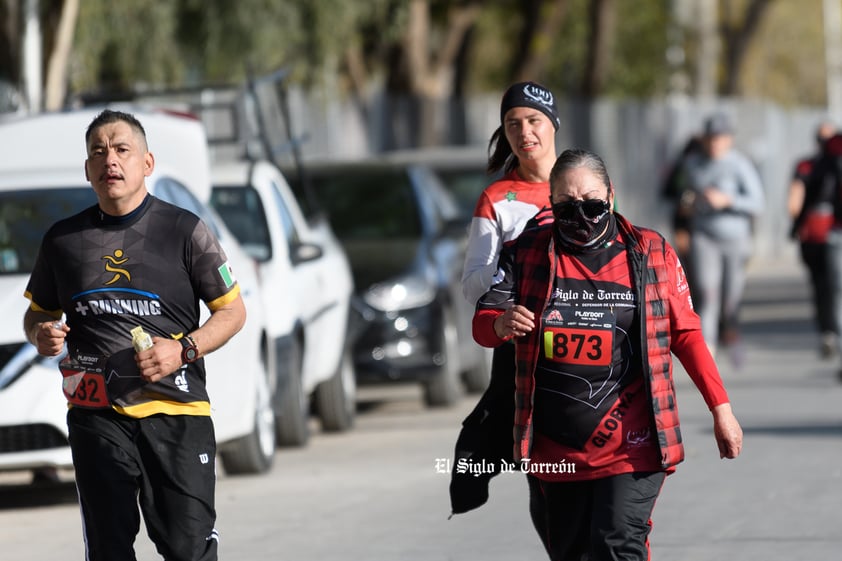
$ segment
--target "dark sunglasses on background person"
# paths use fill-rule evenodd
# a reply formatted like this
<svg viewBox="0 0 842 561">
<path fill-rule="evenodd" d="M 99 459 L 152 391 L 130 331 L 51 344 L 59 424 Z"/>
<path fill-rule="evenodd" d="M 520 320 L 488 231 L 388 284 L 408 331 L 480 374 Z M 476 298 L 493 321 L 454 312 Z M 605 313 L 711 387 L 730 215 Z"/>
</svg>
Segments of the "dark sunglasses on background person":
<svg viewBox="0 0 842 561">
<path fill-rule="evenodd" d="M 601 218 L 610 210 L 610 205 L 607 200 L 597 199 L 589 199 L 585 200 L 573 200 L 556 203 L 551 203 L 553 215 L 560 220 L 571 220 L 575 218 L 577 213 L 590 220 L 597 220 Z"/>
</svg>

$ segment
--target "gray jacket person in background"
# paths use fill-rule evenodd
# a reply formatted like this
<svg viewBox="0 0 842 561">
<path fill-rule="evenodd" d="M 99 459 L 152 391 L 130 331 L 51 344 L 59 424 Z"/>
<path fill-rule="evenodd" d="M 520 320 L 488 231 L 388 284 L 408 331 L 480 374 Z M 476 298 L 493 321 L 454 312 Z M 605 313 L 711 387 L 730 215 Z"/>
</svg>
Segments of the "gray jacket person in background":
<svg viewBox="0 0 842 561">
<path fill-rule="evenodd" d="M 733 126 L 726 115 L 717 113 L 705 120 L 702 140 L 703 150 L 689 158 L 685 164 L 688 181 L 688 190 L 682 200 L 691 214 L 691 227 L 690 258 L 696 274 L 695 307 L 701 317 L 703 335 L 713 353 L 719 343 L 729 348 L 735 365 L 739 367 L 742 357 L 738 327 L 738 314 L 745 283 L 746 264 L 752 252 L 753 220 L 763 211 L 765 198 L 760 178 L 754 164 L 733 146 Z"/>
</svg>

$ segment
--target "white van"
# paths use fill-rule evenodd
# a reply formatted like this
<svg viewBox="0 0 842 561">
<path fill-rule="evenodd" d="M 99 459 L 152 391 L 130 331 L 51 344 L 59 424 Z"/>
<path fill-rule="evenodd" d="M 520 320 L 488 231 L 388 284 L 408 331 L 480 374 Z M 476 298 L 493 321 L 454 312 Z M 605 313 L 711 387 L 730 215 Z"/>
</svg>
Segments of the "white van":
<svg viewBox="0 0 842 561">
<path fill-rule="evenodd" d="M 97 202 L 84 173 L 86 128 L 100 110 L 88 109 L 80 111 L 46 114 L 0 122 L 0 149 L 4 155 L 0 163 L 0 295 L 0 314 L 8 319 L 0 325 L 0 470 L 33 470 L 46 467 L 71 467 L 71 457 L 67 441 L 66 410 L 56 358 L 41 358 L 24 338 L 22 320 L 28 301 L 22 296 L 44 231 L 54 222 Z M 261 294 L 253 260 L 245 254 L 214 211 L 205 204 L 210 194 L 209 166 L 205 136 L 201 122 L 187 117 L 120 107 L 136 116 L 144 127 L 156 164 L 154 173 L 146 181 L 152 195 L 187 209 L 200 216 L 218 235 L 240 284 L 248 315 L 244 328 L 227 344 L 206 358 L 207 380 L 221 463 L 227 473 L 261 473 L 271 468 L 275 451 L 275 431 L 264 360 L 264 320 Z M 202 306 L 204 322 L 209 312 Z"/>
<path fill-rule="evenodd" d="M 350 304 L 353 292 L 353 279 L 347 256 L 325 220 L 315 225 L 306 220 L 285 178 L 275 165 L 267 160 L 216 162 L 212 167 L 212 187 L 211 203 L 248 253 L 256 260 L 263 290 L 269 336 L 275 354 L 274 399 L 278 442 L 283 445 L 300 446 L 306 444 L 309 436 L 309 417 L 312 409 L 318 415 L 323 429 L 329 431 L 346 431 L 353 425 L 356 408 L 356 375 L 350 353 L 349 324 Z"/>
</svg>

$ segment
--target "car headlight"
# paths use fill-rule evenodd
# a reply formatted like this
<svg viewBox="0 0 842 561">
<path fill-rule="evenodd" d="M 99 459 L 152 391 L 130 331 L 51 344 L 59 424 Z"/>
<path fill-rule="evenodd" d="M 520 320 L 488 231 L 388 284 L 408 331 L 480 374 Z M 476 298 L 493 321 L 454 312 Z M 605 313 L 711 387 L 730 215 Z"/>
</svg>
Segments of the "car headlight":
<svg viewBox="0 0 842 561">
<path fill-rule="evenodd" d="M 407 277 L 386 283 L 378 283 L 370 287 L 363 295 L 364 301 L 373 308 L 385 312 L 423 307 L 431 303 L 435 297 L 435 287 L 423 277 Z"/>
</svg>

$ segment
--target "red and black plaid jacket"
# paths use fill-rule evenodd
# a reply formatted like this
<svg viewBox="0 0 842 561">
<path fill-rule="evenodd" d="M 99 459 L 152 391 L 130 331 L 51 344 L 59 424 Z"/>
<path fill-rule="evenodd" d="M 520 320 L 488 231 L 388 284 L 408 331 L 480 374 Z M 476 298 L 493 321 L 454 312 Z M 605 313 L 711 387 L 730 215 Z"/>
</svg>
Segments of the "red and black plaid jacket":
<svg viewBox="0 0 842 561">
<path fill-rule="evenodd" d="M 654 422 L 657 431 L 662 465 L 665 470 L 683 461 L 684 455 L 672 375 L 671 330 L 679 323 L 698 327 L 698 316 L 677 318 L 677 310 L 671 310 L 670 299 L 677 294 L 676 270 L 676 258 L 662 236 L 655 231 L 634 226 L 623 217 L 616 214 L 618 229 L 625 242 L 637 301 L 646 303 L 639 315 L 641 339 L 639 356 L 647 390 L 650 396 Z M 554 244 L 551 212 L 546 209 L 533 218 L 524 231 L 505 251 L 516 251 L 514 278 L 516 282 L 517 302 L 531 310 L 540 318 L 550 298 L 557 256 Z M 533 435 L 532 415 L 533 411 L 534 375 L 540 348 L 540 330 L 536 330 L 516 341 L 516 382 L 514 432 L 515 461 L 530 457 Z M 475 337 L 479 325 L 493 320 L 501 310 L 478 310 L 475 319 Z M 667 251 L 672 255 L 668 266 Z"/>
</svg>

